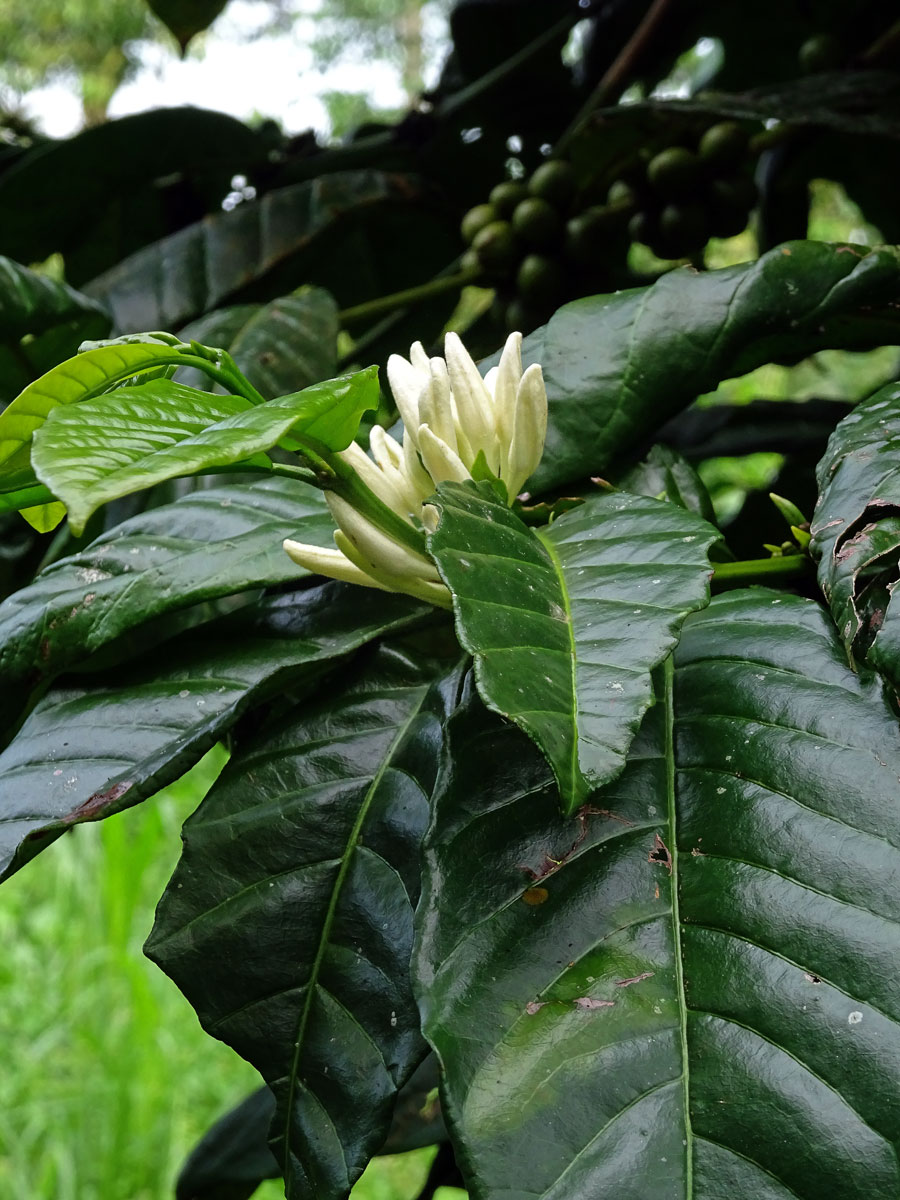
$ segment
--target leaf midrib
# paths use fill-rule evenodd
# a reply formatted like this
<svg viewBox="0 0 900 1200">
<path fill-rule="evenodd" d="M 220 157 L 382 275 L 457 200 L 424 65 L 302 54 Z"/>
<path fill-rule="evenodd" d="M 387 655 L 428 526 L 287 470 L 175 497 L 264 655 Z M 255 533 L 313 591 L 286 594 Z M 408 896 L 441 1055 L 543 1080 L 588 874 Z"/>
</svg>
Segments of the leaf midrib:
<svg viewBox="0 0 900 1200">
<path fill-rule="evenodd" d="M 346 841 L 339 868 L 329 900 L 316 953 L 307 983 L 304 1000 L 298 1020 L 297 1031 L 290 1068 L 283 1129 L 286 1166 L 288 1162 L 293 1106 L 299 1075 L 300 1062 L 304 1047 L 305 1033 L 325 955 L 330 943 L 330 932 L 335 919 L 341 892 L 356 849 L 356 843 L 372 802 L 397 748 L 402 742 L 410 726 L 418 715 L 428 689 L 422 685 L 417 701 L 404 722 L 400 725 L 372 780 Z M 285 1200 L 290 1200 L 294 1192 L 294 1172 L 288 1171 L 285 1176 Z"/>
</svg>

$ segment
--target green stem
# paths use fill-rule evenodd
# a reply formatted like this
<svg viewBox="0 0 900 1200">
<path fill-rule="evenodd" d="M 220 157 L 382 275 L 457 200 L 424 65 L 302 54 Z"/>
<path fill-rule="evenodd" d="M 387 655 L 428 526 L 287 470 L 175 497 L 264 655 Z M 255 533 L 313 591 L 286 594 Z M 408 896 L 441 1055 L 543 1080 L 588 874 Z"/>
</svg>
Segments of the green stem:
<svg viewBox="0 0 900 1200">
<path fill-rule="evenodd" d="M 729 585 L 737 583 L 751 583 L 755 581 L 776 578 L 800 577 L 809 573 L 812 567 L 812 561 L 805 555 L 794 555 L 714 564 L 713 583 L 717 585 Z"/>
<path fill-rule="evenodd" d="M 392 539 L 405 545 L 419 554 L 428 554 L 424 534 L 402 518 L 374 494 L 352 468 L 336 454 L 323 448 L 317 453 L 334 475 L 322 484 L 346 501 Z"/>
<path fill-rule="evenodd" d="M 479 271 L 470 269 L 453 275 L 435 278 L 424 284 L 403 290 L 341 311 L 338 315 L 341 326 L 373 318 L 420 301 L 425 300 L 456 290 L 476 281 L 480 276 Z"/>
<path fill-rule="evenodd" d="M 607 70 L 556 145 L 554 153 L 562 153 L 579 134 L 594 110 L 616 100 L 625 87 L 647 45 L 654 35 L 672 0 L 654 0 L 651 5 L 625 45 Z"/>
</svg>

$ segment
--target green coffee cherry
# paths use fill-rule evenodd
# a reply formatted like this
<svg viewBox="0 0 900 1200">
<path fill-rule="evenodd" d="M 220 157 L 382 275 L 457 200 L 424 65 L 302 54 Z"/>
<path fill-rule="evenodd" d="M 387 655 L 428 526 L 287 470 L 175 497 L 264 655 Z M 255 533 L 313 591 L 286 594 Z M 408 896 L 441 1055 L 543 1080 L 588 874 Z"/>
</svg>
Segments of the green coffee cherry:
<svg viewBox="0 0 900 1200">
<path fill-rule="evenodd" d="M 496 220 L 481 229 L 473 240 L 472 248 L 477 254 L 479 262 L 487 271 L 504 273 L 511 270 L 519 258 L 521 251 L 509 222 Z"/>
<path fill-rule="evenodd" d="M 472 244 L 476 236 L 484 227 L 497 220 L 498 214 L 495 208 L 490 204 L 484 203 L 476 206 L 469 210 L 462 219 L 460 230 L 463 240 L 468 244 Z"/>
<path fill-rule="evenodd" d="M 561 234 L 561 221 L 556 209 L 547 201 L 538 197 L 531 197 L 518 204 L 512 216 L 512 228 L 525 244 L 535 249 L 546 249 L 558 242 Z"/>
<path fill-rule="evenodd" d="M 698 148 L 699 159 L 707 166 L 729 170 L 740 165 L 746 152 L 749 138 L 745 129 L 733 121 L 724 121 L 710 126 L 701 137 Z"/>
<path fill-rule="evenodd" d="M 807 39 L 801 46 L 798 53 L 798 59 L 801 70 L 805 73 L 809 74 L 833 70 L 841 66 L 844 56 L 840 41 L 835 35 L 823 31 Z"/>
<path fill-rule="evenodd" d="M 566 222 L 564 247 L 566 255 L 576 265 L 590 266 L 601 262 L 608 254 L 612 242 L 623 226 L 622 214 L 604 206 L 597 206 L 588 209 Z"/>
<path fill-rule="evenodd" d="M 477 270 L 481 271 L 483 268 L 477 252 L 473 247 L 469 247 L 462 256 L 460 261 L 460 265 L 463 270 L 468 272 Z"/>
<path fill-rule="evenodd" d="M 657 233 L 657 224 L 654 215 L 646 211 L 638 211 L 629 219 L 628 229 L 629 237 L 633 241 L 648 245 L 655 240 Z"/>
<path fill-rule="evenodd" d="M 556 208 L 566 209 L 575 193 L 577 179 L 574 170 L 569 163 L 558 159 L 552 159 L 537 167 L 528 183 L 528 189 L 531 194 L 548 202 Z"/>
<path fill-rule="evenodd" d="M 538 254 L 529 254 L 523 260 L 516 275 L 516 285 L 520 296 L 527 304 L 537 307 L 552 307 L 560 300 L 564 289 L 564 276 L 560 263 L 554 258 Z"/>
<path fill-rule="evenodd" d="M 497 184 L 490 193 L 490 203 L 501 218 L 509 219 L 517 205 L 528 196 L 528 190 L 524 183 L 509 180 Z"/>
<path fill-rule="evenodd" d="M 631 184 L 623 179 L 618 179 L 611 184 L 607 195 L 607 205 L 625 207 L 626 205 L 637 206 L 639 199 L 637 192 Z"/>
<path fill-rule="evenodd" d="M 662 197 L 668 200 L 677 200 L 689 197 L 694 191 L 701 177 L 701 168 L 697 156 L 687 148 L 679 146 L 673 146 L 662 151 L 649 161 L 647 168 L 647 177 L 654 190 Z"/>
<path fill-rule="evenodd" d="M 667 252 L 662 254 L 654 248 L 659 257 L 674 258 L 687 256 L 701 249 L 707 242 L 709 235 L 709 222 L 706 210 L 699 204 L 675 205 L 670 204 L 663 209 L 659 217 L 658 248 Z"/>
<path fill-rule="evenodd" d="M 752 179 L 748 176 L 741 174 L 736 174 L 713 180 L 710 186 L 710 194 L 714 203 L 721 203 L 743 209 L 746 214 L 755 206 L 757 198 L 757 189 Z"/>
</svg>

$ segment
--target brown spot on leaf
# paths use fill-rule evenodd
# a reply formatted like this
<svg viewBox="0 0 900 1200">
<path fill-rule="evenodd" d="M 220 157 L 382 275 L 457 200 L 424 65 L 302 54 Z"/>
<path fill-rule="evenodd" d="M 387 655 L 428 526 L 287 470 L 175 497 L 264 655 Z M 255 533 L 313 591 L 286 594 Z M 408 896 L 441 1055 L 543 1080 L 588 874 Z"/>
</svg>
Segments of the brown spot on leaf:
<svg viewBox="0 0 900 1200">
<path fill-rule="evenodd" d="M 648 856 L 648 861 L 654 864 L 661 864 L 665 866 L 670 876 L 672 872 L 672 858 L 668 849 L 659 834 L 657 832 L 654 836 L 654 847 L 650 852 Z"/>
<path fill-rule="evenodd" d="M 543 887 L 529 887 L 523 894 L 522 898 L 525 903 L 531 906 L 538 906 L 544 903 L 549 898 L 549 893 L 547 889 Z"/>
<path fill-rule="evenodd" d="M 95 793 L 61 819 L 64 824 L 74 824 L 86 821 L 94 820 L 106 815 L 106 810 L 113 805 L 133 786 L 132 781 L 120 781 L 104 791 Z"/>
<path fill-rule="evenodd" d="M 812 973 L 806 973 L 805 976 L 806 980 L 814 984 L 822 984 L 822 979 L 818 976 Z"/>
<path fill-rule="evenodd" d="M 617 987 L 626 987 L 641 982 L 646 979 L 654 976 L 654 971 L 645 971 L 639 975 L 615 982 Z"/>
<path fill-rule="evenodd" d="M 576 1007 L 587 1010 L 592 1010 L 607 1007 L 611 1007 L 615 1005 L 615 1001 L 597 999 L 585 996 L 577 998 L 573 1001 Z"/>
</svg>

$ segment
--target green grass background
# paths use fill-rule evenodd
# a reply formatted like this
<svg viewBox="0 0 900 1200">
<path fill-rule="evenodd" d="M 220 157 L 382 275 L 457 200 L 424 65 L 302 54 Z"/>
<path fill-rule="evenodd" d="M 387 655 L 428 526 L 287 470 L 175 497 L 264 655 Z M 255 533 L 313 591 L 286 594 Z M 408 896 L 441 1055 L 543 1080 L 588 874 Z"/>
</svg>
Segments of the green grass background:
<svg viewBox="0 0 900 1200">
<path fill-rule="evenodd" d="M 179 1165 L 211 1122 L 260 1084 L 256 1071 L 223 1044 L 205 1035 L 183 995 L 140 951 L 152 923 L 155 905 L 178 859 L 180 826 L 211 782 L 225 755 L 216 751 L 189 776 L 153 800 L 99 824 L 78 826 L 0 887 L 0 1198 L 12 1200 L 170 1200 Z M 433 1152 L 427 1150 L 375 1160 L 354 1190 L 354 1200 L 408 1200 L 420 1190 Z M 276 1200 L 284 1191 L 274 1180 L 258 1189 L 257 1200 Z M 460 1200 L 466 1193 L 441 1188 L 437 1200 Z"/>
</svg>

